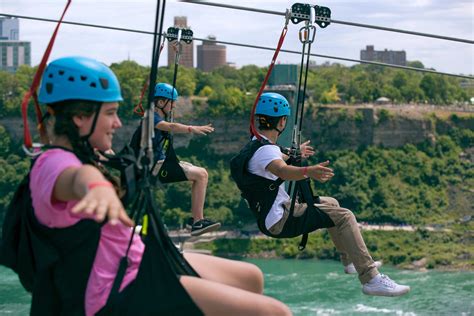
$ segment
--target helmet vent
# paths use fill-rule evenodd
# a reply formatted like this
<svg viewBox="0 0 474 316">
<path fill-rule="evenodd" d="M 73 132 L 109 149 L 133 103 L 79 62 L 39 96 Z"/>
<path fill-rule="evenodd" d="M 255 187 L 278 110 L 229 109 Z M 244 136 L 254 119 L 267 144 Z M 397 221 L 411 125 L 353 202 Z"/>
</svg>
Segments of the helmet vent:
<svg viewBox="0 0 474 316">
<path fill-rule="evenodd" d="M 87 76 L 85 76 L 81 75 L 80 77 L 81 81 L 85 81 L 87 78 Z"/>
<path fill-rule="evenodd" d="M 63 70 L 59 70 L 58 73 L 58 74 L 62 76 L 62 74 L 63 76 L 65 72 Z"/>
<path fill-rule="evenodd" d="M 53 84 L 51 83 L 46 83 L 46 92 L 49 94 L 51 94 L 53 90 Z"/>
<path fill-rule="evenodd" d="M 275 113 L 278 113 L 278 107 L 274 107 L 273 109 Z"/>
<path fill-rule="evenodd" d="M 90 87 L 94 88 L 98 87 L 97 86 L 95 82 L 91 82 L 93 83 L 90 83 Z"/>
<path fill-rule="evenodd" d="M 75 80 L 76 79 L 72 76 L 71 75 L 68 79 L 68 81 L 74 82 Z"/>
<path fill-rule="evenodd" d="M 108 89 L 109 85 L 109 81 L 108 80 L 104 78 L 100 78 L 99 81 L 101 85 L 101 86 L 104 90 Z"/>
<path fill-rule="evenodd" d="M 48 76 L 48 78 L 53 78 L 53 74 L 51 72 Z"/>
</svg>

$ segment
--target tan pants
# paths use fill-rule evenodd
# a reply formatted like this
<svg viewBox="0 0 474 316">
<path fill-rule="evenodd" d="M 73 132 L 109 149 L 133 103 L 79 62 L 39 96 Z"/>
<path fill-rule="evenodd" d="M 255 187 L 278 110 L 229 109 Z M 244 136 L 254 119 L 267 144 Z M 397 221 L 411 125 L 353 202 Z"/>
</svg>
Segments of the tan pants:
<svg viewBox="0 0 474 316">
<path fill-rule="evenodd" d="M 334 227 L 328 228 L 328 231 L 334 244 L 340 255 L 342 263 L 346 266 L 352 262 L 358 273 L 360 282 L 363 284 L 369 281 L 379 273 L 372 258 L 369 253 L 361 234 L 358 224 L 354 215 L 349 209 L 340 207 L 339 202 L 335 199 L 331 197 L 320 197 L 320 204 L 315 204 L 315 206 L 328 215 L 334 223 Z M 284 224 L 288 218 L 291 201 L 284 205 L 285 210 L 282 219 L 270 228 L 269 231 L 276 235 L 282 231 Z M 306 209 L 306 205 L 295 203 L 294 216 L 297 217 L 302 215 Z"/>
</svg>

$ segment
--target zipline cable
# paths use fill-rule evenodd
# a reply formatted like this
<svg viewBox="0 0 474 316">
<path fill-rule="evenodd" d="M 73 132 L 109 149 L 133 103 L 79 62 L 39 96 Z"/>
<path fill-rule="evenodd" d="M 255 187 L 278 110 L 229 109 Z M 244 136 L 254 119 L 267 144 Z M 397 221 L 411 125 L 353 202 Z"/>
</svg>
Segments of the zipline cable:
<svg viewBox="0 0 474 316">
<path fill-rule="evenodd" d="M 474 76 L 442 72 L 430 69 L 425 69 L 399 65 L 390 64 L 379 62 L 361 60 L 343 57 L 328 55 L 311 53 L 311 56 L 321 58 L 331 59 L 373 65 L 407 70 L 428 73 L 443 75 L 460 78 L 469 79 L 474 79 Z M 154 32 L 134 29 L 113 27 L 94 24 L 90 24 L 68 21 L 61 21 L 64 24 L 104 29 L 127 32 L 137 33 L 141 34 L 154 35 Z M 227 41 L 206 39 L 202 38 L 194 37 L 194 40 L 203 41 L 234 46 L 259 49 L 264 50 L 274 51 L 276 48 L 249 44 L 245 44 Z M 33 17 L 29 16 L 16 15 L 3 13 L 0 13 L 0 16 L 33 20 L 56 23 L 59 21 L 57 20 Z M 282 49 L 281 52 L 300 55 L 302 53 L 298 51 Z"/>
<path fill-rule="evenodd" d="M 466 43 L 470 44 L 474 44 L 473 40 L 445 36 L 427 33 L 418 32 L 400 29 L 392 28 L 359 23 L 351 22 L 344 21 L 331 19 L 330 22 L 336 24 L 341 24 L 346 25 L 366 28 L 379 30 L 400 33 L 418 36 L 433 38 L 451 41 Z M 260 13 L 275 15 L 285 16 L 285 12 L 273 11 L 239 6 L 216 3 L 203 1 L 181 0 L 179 1 L 181 2 L 219 7 L 237 10 L 241 10 L 253 12 Z"/>
</svg>

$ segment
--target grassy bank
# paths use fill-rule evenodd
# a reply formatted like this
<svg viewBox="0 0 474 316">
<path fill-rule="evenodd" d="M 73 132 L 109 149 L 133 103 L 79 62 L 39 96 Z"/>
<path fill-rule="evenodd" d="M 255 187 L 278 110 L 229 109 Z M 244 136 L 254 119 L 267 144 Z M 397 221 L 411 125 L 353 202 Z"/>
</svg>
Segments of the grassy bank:
<svg viewBox="0 0 474 316">
<path fill-rule="evenodd" d="M 457 270 L 474 270 L 474 259 L 472 255 L 474 251 L 474 246 L 472 242 L 472 229 L 468 231 L 469 227 L 461 226 L 450 232 L 430 232 L 423 229 L 419 229 L 413 232 L 401 231 L 363 231 L 363 235 L 370 252 L 374 259 L 383 261 L 405 269 L 434 269 Z M 211 250 L 214 254 L 222 256 L 233 256 L 267 258 L 291 258 L 306 259 L 311 258 L 339 260 L 339 256 L 327 232 L 323 230 L 310 234 L 306 250 L 298 251 L 299 238 L 289 239 L 256 238 L 238 239 L 218 239 L 211 242 L 197 244 L 197 248 Z"/>
</svg>

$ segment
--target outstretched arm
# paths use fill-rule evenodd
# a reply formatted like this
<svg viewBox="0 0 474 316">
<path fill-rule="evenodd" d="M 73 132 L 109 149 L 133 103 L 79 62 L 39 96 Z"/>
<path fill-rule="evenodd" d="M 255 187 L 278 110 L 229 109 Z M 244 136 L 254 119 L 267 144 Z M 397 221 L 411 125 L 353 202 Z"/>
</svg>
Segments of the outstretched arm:
<svg viewBox="0 0 474 316">
<path fill-rule="evenodd" d="M 107 217 L 110 223 L 114 225 L 119 221 L 128 226 L 133 226 L 133 222 L 128 216 L 116 192 L 111 183 L 107 181 L 101 172 L 95 167 L 88 165 L 84 165 L 78 168 L 74 167 L 68 168 L 59 175 L 54 186 L 52 198 L 58 201 L 64 201 L 79 200 L 72 210 L 73 213 L 78 213 L 93 214 L 96 221 L 101 222 Z"/>
<path fill-rule="evenodd" d="M 315 179 L 321 182 L 325 182 L 329 180 L 334 176 L 333 169 L 326 167 L 329 165 L 329 161 L 310 166 L 303 167 L 299 167 L 288 165 L 281 159 L 276 159 L 269 164 L 266 169 L 281 179 L 294 181 L 301 180 L 308 177 Z"/>
<path fill-rule="evenodd" d="M 161 130 L 163 131 L 175 133 L 193 133 L 202 135 L 206 135 L 214 131 L 214 129 L 211 124 L 200 126 L 194 126 L 182 124 L 180 123 L 162 121 L 155 125 L 156 128 Z"/>
</svg>

